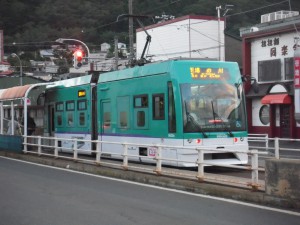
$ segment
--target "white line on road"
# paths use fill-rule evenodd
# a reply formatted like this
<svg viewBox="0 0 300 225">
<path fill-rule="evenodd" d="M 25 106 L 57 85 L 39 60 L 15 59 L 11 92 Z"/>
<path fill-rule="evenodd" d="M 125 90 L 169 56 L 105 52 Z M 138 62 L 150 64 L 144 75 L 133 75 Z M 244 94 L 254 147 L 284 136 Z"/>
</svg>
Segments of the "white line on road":
<svg viewBox="0 0 300 225">
<path fill-rule="evenodd" d="M 255 204 L 242 202 L 240 201 L 222 198 L 213 196 L 194 193 L 178 190 L 167 188 L 152 185 L 146 184 L 130 181 L 114 178 L 83 172 L 62 168 L 46 165 L 30 162 L 17 159 L 10 158 L 8 157 L 0 156 L 0 158 L 21 162 L 33 165 L 59 170 L 84 175 L 115 181 L 132 184 L 142 186 L 149 187 L 162 190 L 174 192 L 198 197 L 210 199 L 217 200 L 225 202 L 237 204 L 252 207 L 266 210 L 283 213 L 291 215 L 300 216 L 300 213 L 288 210 L 279 209 Z"/>
</svg>

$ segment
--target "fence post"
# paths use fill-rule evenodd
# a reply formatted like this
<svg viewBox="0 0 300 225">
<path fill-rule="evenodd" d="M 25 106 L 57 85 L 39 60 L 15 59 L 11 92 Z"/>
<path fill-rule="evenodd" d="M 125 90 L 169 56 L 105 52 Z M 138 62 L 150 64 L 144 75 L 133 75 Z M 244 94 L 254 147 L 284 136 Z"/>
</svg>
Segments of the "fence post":
<svg viewBox="0 0 300 225">
<path fill-rule="evenodd" d="M 198 181 L 202 182 L 203 180 L 204 182 L 204 163 L 203 165 L 204 159 L 204 153 L 202 149 L 197 149 L 198 153 L 198 157 L 197 161 L 198 167 L 198 173 L 197 175 Z"/>
<path fill-rule="evenodd" d="M 38 136 L 38 156 L 42 155 L 41 154 L 41 147 L 42 149 L 41 143 L 41 139 L 42 141 L 41 136 Z"/>
<path fill-rule="evenodd" d="M 58 141 L 59 140 L 55 139 L 54 148 L 54 154 L 55 158 L 58 158 Z"/>
<path fill-rule="evenodd" d="M 101 142 L 97 142 L 96 149 L 96 164 L 99 165 L 100 165 L 101 153 Z"/>
<path fill-rule="evenodd" d="M 267 133 L 266 136 L 266 141 L 265 146 L 266 144 L 266 149 L 268 152 L 269 148 L 269 138 Z"/>
<path fill-rule="evenodd" d="M 155 157 L 156 161 L 156 169 L 153 171 L 155 172 L 159 175 L 161 174 L 162 166 L 161 153 L 162 147 L 158 147 L 156 151 Z"/>
<path fill-rule="evenodd" d="M 27 138 L 28 140 L 27 136 L 24 136 L 23 148 L 24 147 L 23 151 L 26 155 L 27 151 Z"/>
<path fill-rule="evenodd" d="M 275 148 L 275 158 L 278 159 L 280 158 L 279 153 L 279 139 L 277 136 L 275 139 L 275 146 L 274 144 Z"/>
<path fill-rule="evenodd" d="M 73 149 L 74 153 L 73 157 L 74 161 L 77 161 L 78 157 L 78 151 L 77 146 L 78 142 L 77 144 L 77 138 L 76 140 L 75 138 L 74 143 Z"/>
<path fill-rule="evenodd" d="M 259 185 L 258 182 L 258 150 L 251 150 L 251 177 L 252 179 L 251 186 L 253 190 L 257 190 Z"/>
<path fill-rule="evenodd" d="M 123 146 L 123 166 L 122 166 L 124 170 L 128 170 L 128 145 L 126 144 L 122 144 Z"/>
</svg>

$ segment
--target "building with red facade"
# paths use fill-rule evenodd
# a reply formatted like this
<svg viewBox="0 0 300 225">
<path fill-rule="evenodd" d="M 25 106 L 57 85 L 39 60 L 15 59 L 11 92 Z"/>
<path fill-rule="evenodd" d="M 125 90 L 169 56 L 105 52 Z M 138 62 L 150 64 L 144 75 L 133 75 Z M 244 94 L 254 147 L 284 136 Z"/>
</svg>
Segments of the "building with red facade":
<svg viewBox="0 0 300 225">
<path fill-rule="evenodd" d="M 299 91 L 295 97 L 294 68 L 294 54 L 298 45 L 300 49 L 300 17 L 298 12 L 280 11 L 274 13 L 266 14 L 261 17 L 261 23 L 250 27 L 241 28 L 240 33 L 242 38 L 243 54 L 243 75 L 250 77 L 245 85 L 247 104 L 249 133 L 262 134 L 267 134 L 271 137 L 290 138 L 300 138 L 300 121 L 295 121 L 295 107 L 299 107 Z"/>
</svg>

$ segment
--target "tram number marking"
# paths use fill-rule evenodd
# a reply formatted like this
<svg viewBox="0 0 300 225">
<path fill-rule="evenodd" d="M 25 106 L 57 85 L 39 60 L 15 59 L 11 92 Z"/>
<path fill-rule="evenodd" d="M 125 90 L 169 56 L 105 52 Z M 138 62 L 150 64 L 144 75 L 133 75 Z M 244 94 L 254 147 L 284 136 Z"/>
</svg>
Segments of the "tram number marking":
<svg viewBox="0 0 300 225">
<path fill-rule="evenodd" d="M 148 147 L 148 155 L 152 157 L 155 157 L 157 149 L 157 147 Z"/>
</svg>

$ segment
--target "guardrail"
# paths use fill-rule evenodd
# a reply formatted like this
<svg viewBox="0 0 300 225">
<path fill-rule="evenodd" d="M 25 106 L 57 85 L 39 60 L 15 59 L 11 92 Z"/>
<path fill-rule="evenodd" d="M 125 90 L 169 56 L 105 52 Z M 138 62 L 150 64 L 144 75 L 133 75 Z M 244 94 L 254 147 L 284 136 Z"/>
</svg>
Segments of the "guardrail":
<svg viewBox="0 0 300 225">
<path fill-rule="evenodd" d="M 266 157 L 270 158 L 274 158 L 278 159 L 282 158 L 295 159 L 300 159 L 300 139 L 278 138 L 269 138 L 267 134 L 249 134 L 248 140 L 250 149 L 253 148 L 265 153 Z"/>
<path fill-rule="evenodd" d="M 40 156 L 44 155 L 56 158 L 62 158 L 79 162 L 91 163 L 97 165 L 107 165 L 121 168 L 124 170 L 132 170 L 145 171 L 159 175 L 169 175 L 184 178 L 194 179 L 200 182 L 208 181 L 217 182 L 226 182 L 227 186 L 229 184 L 237 185 L 245 187 L 249 187 L 254 190 L 264 189 L 264 181 L 260 181 L 258 175 L 259 170 L 258 165 L 258 150 L 249 150 L 247 153 L 250 159 L 250 165 L 220 165 L 213 163 L 209 163 L 204 160 L 204 154 L 212 151 L 211 149 L 199 148 L 200 147 L 195 148 L 179 146 L 155 145 L 143 144 L 100 141 L 94 141 L 79 139 L 72 139 L 38 136 L 24 136 L 24 153 L 32 153 Z M 213 176 L 210 174 L 205 173 L 204 168 L 207 166 L 218 166 L 250 171 L 251 173 L 251 178 L 236 178 L 225 176 Z M 180 161 L 176 159 L 167 158 L 163 158 L 162 154 L 165 148 L 173 148 L 193 150 L 197 152 L 198 156 L 196 161 Z M 197 171 L 186 171 L 168 167 L 163 167 L 163 161 L 171 161 L 191 163 L 196 163 L 197 167 Z M 128 154 L 128 146 L 150 147 L 154 147 L 157 149 L 154 157 Z M 111 144 L 123 146 L 123 153 L 115 153 L 102 151 L 101 144 Z M 86 142 L 95 143 L 97 147 L 96 150 L 83 150 L 77 147 L 79 142 Z M 131 158 L 147 158 L 153 160 L 153 165 L 145 164 L 138 164 L 129 160 Z M 72 141 L 73 143 L 72 148 L 63 148 L 58 145 L 59 141 Z M 104 156 L 109 154 L 121 158 L 121 161 L 104 160 Z M 220 152 L 245 153 L 240 151 L 232 150 L 217 150 Z M 68 151 L 72 151 L 72 154 L 61 154 L 61 150 Z M 83 156 L 86 154 L 95 154 L 94 158 Z M 35 148 L 35 150 L 29 150 L 29 148 Z"/>
</svg>

